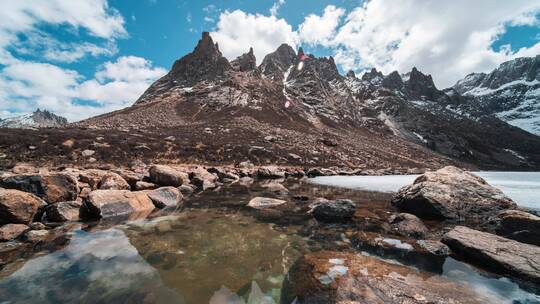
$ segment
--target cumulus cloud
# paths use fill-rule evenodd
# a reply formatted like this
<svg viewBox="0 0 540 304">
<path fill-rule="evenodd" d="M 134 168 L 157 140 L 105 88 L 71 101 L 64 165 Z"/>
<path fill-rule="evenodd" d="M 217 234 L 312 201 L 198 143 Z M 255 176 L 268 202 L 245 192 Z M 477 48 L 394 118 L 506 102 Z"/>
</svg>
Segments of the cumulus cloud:
<svg viewBox="0 0 540 304">
<path fill-rule="evenodd" d="M 220 49 L 227 58 L 231 60 L 248 51 L 249 47 L 253 47 L 256 58 L 260 64 L 265 55 L 276 50 L 282 43 L 286 43 L 295 48 L 298 43 L 298 34 L 293 30 L 292 26 L 283 19 L 279 19 L 274 16 L 266 16 L 258 14 L 249 14 L 239 10 L 231 11 L 226 11 L 221 13 L 215 32 L 211 33 L 213 39 L 219 43 Z"/>
<path fill-rule="evenodd" d="M 434 79 L 440 87 L 450 86 L 468 73 L 490 71 L 502 62 L 519 55 L 530 54 L 539 49 L 539 44 L 513 53 L 507 48 L 493 50 L 492 45 L 505 30 L 508 25 L 537 24 L 536 14 L 540 9 L 540 1 L 521 0 L 496 2 L 488 0 L 468 1 L 464 0 L 444 1 L 405 0 L 396 5 L 391 1 L 371 0 L 349 13 L 344 24 L 339 28 L 336 37 L 330 42 L 336 50 L 336 61 L 344 67 L 358 70 L 371 67 L 375 67 L 387 73 L 396 70 L 405 72 L 416 66 L 423 71 L 434 75 Z"/>
<path fill-rule="evenodd" d="M 93 79 L 87 79 L 74 70 L 66 69 L 54 64 L 75 62 L 86 56 L 113 56 L 117 51 L 115 40 L 127 36 L 123 19 L 116 10 L 109 8 L 107 0 L 89 0 L 67 1 L 59 0 L 41 1 L 20 0 L 3 3 L 0 13 L 0 62 L 3 66 L 0 72 L 0 114 L 11 116 L 15 113 L 27 113 L 39 108 L 50 110 L 73 121 L 119 109 L 133 103 L 152 82 L 166 73 L 165 69 L 153 67 L 151 62 L 143 58 L 132 56 L 123 56 L 114 61 L 107 62 L 98 67 Z M 93 36 L 99 44 L 76 40 L 67 42 L 58 40 L 41 29 L 42 24 L 67 26 L 69 32 L 84 30 L 86 35 Z M 27 56 L 47 62 L 35 62 Z"/>
<path fill-rule="evenodd" d="M 166 74 L 166 70 L 162 68 L 156 68 L 152 67 L 152 63 L 144 58 L 132 56 L 121 57 L 115 62 L 106 62 L 96 73 L 94 79 L 83 82 L 78 88 L 78 98 L 88 100 L 96 101 L 107 107 L 121 108 L 131 104 L 157 79 Z"/>
<path fill-rule="evenodd" d="M 116 62 L 108 62 L 101 66 L 95 75 L 94 79 L 87 80 L 75 71 L 61 68 L 52 64 L 21 61 L 6 67 L 0 71 L 0 112 L 30 112 L 38 108 L 50 110 L 74 121 L 119 109 L 131 105 L 148 87 L 152 82 L 166 73 L 165 69 L 152 67 L 152 63 L 141 57 L 127 56 L 118 58 Z"/>
<path fill-rule="evenodd" d="M 298 31 L 301 41 L 311 45 L 318 45 L 329 46 L 333 43 L 333 39 L 336 33 L 336 30 L 342 17 L 345 13 L 344 9 L 330 5 L 325 8 L 322 16 L 311 14 L 306 17 L 304 21 L 299 27 Z"/>
</svg>

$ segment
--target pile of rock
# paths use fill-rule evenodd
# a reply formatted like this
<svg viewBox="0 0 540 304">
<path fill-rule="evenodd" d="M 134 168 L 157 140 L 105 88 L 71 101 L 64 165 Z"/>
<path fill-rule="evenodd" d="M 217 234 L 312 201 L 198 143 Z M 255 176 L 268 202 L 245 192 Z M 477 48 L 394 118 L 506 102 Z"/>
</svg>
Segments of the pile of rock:
<svg viewBox="0 0 540 304">
<path fill-rule="evenodd" d="M 457 223 L 471 227 L 457 226 L 443 236 L 442 240 L 451 250 L 454 256 L 466 259 L 480 266 L 535 284 L 540 284 L 540 228 L 540 217 L 524 211 L 516 210 L 516 204 L 499 190 L 491 186 L 484 179 L 454 167 L 446 167 L 438 171 L 426 173 L 417 178 L 413 184 L 402 188 L 393 198 L 392 203 L 401 211 L 411 213 L 405 216 L 400 214 L 392 219 L 392 226 L 403 235 L 417 237 L 425 234 L 426 230 L 417 216 L 424 219 L 443 221 L 452 226 Z"/>
</svg>

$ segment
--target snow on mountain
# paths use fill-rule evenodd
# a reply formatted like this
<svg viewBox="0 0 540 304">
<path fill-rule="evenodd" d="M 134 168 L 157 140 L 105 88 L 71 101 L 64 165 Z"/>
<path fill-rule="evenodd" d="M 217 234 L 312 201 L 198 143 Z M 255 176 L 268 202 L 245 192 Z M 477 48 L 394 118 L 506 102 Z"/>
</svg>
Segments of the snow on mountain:
<svg viewBox="0 0 540 304">
<path fill-rule="evenodd" d="M 455 110 L 477 116 L 494 115 L 512 125 L 518 127 L 536 135 L 540 135 L 540 55 L 528 58 L 519 58 L 502 64 L 489 74 L 481 73 L 472 74 L 457 82 L 453 89 L 465 97 L 465 103 L 452 106 Z"/>
<path fill-rule="evenodd" d="M 25 114 L 4 119 L 0 119 L 0 128 L 21 128 L 25 129 L 34 128 L 42 128 L 59 127 L 63 126 L 67 124 L 67 119 L 56 115 L 50 112 L 38 109 L 34 112 L 29 114 Z"/>
</svg>

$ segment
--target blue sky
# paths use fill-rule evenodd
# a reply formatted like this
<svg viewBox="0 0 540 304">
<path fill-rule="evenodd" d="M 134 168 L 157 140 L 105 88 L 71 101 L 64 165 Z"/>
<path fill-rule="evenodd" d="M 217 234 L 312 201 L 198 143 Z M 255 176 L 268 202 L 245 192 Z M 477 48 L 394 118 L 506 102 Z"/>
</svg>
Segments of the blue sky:
<svg viewBox="0 0 540 304">
<path fill-rule="evenodd" d="M 231 59 L 254 46 L 258 60 L 285 42 L 319 56 L 334 56 L 341 72 L 352 69 L 359 73 L 374 66 L 386 73 L 393 71 L 407 72 L 414 66 L 433 75 L 438 87 L 448 87 L 471 72 L 488 72 L 504 61 L 521 56 L 534 56 L 540 54 L 540 0 L 479 0 L 474 2 L 458 0 L 447 3 L 442 1 L 404 0 L 397 6 L 394 0 L 373 0 L 366 2 L 358 0 L 228 0 L 216 1 L 154 0 L 56 0 L 44 1 L 0 1 L 0 117 L 30 112 L 39 107 L 54 111 L 73 121 L 131 105 L 148 86 L 167 71 L 175 60 L 191 51 L 204 31 L 210 31 L 226 57 Z"/>
</svg>

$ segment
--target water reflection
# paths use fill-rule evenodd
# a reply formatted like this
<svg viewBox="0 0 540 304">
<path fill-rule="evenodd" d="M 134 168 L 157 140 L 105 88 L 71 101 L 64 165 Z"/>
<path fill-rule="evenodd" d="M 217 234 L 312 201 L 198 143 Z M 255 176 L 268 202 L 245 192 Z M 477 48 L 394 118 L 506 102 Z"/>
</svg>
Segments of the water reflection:
<svg viewBox="0 0 540 304">
<path fill-rule="evenodd" d="M 79 300 L 84 303 L 127 302 L 138 299 L 152 298 L 157 302 L 164 295 L 170 299 L 174 299 L 176 303 L 183 303 L 182 297 L 162 286 L 159 273 L 142 258 L 131 244 L 123 231 L 116 229 L 112 229 L 93 233 L 88 233 L 80 230 L 76 231 L 69 245 L 62 250 L 29 260 L 23 266 L 8 277 L 0 282 L 0 298 L 8 301 L 2 303 L 72 303 Z"/>
</svg>

